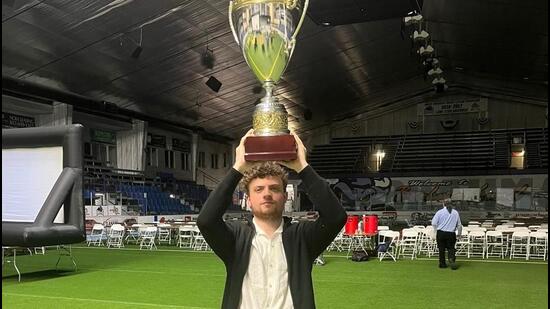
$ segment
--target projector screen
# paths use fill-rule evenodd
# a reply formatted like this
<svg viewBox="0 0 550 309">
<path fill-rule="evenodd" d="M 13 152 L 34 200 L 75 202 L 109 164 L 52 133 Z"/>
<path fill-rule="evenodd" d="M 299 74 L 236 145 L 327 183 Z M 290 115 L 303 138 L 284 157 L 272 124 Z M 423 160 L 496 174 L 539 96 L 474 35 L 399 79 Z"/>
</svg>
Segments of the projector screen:
<svg viewBox="0 0 550 309">
<path fill-rule="evenodd" d="M 61 173 L 63 169 L 63 147 L 57 147 L 22 148 L 2 149 L 2 221 L 21 222 L 34 222 L 47 197 Z M 63 206 L 54 221 L 56 223 L 64 223 Z"/>
<path fill-rule="evenodd" d="M 2 246 L 33 247 L 78 243 L 85 239 L 85 233 L 82 191 L 83 173 L 82 137 L 83 125 L 76 124 L 65 126 L 2 129 Z"/>
</svg>

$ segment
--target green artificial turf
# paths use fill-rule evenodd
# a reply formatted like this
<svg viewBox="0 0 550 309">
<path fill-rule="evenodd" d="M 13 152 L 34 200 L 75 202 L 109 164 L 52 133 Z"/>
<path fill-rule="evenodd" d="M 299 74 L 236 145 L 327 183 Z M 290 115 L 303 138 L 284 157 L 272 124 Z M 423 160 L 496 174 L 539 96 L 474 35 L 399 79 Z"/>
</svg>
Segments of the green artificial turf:
<svg viewBox="0 0 550 309">
<path fill-rule="evenodd" d="M 219 308 L 225 279 L 224 266 L 213 253 L 182 251 L 171 246 L 169 250 L 143 251 L 132 249 L 72 248 L 78 266 L 77 272 L 71 271 L 71 262 L 65 256 L 61 262 L 61 271 L 55 271 L 57 256 L 55 249 L 48 249 L 46 256 L 18 256 L 17 260 L 22 274 L 22 281 L 18 283 L 13 266 L 9 264 L 4 265 L 2 285 L 2 308 Z M 326 266 L 315 266 L 313 275 L 317 308 L 338 308 L 548 308 L 548 263 L 528 263 L 496 259 L 489 261 L 459 260 L 459 270 L 437 269 L 437 260 L 431 259 L 384 261 L 372 260 L 360 263 L 352 262 L 343 257 L 330 253 L 325 256 Z"/>
</svg>

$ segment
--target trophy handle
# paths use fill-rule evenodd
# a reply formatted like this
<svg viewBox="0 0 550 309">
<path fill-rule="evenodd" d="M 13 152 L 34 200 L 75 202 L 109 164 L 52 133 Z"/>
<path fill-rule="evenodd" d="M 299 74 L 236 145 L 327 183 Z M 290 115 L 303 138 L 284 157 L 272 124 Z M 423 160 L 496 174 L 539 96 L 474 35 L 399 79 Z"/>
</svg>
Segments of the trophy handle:
<svg viewBox="0 0 550 309">
<path fill-rule="evenodd" d="M 292 37 L 287 48 L 290 52 L 289 55 L 289 59 L 291 59 L 294 51 L 296 40 L 296 38 L 302 25 L 306 15 L 307 9 L 309 4 L 309 0 L 305 0 L 304 4 L 303 13 L 298 24 Z"/>
<path fill-rule="evenodd" d="M 233 5 L 233 1 L 230 1 L 229 4 L 229 15 L 228 13 L 230 28 L 231 30 L 235 40 L 238 46 L 240 46 L 240 43 L 235 29 L 233 23 L 232 13 Z M 307 1 L 309 0 L 305 0 Z"/>
<path fill-rule="evenodd" d="M 303 13 L 298 24 L 292 37 L 291 41 L 295 41 L 295 40 L 304 21 L 308 6 L 309 2 L 309 0 L 305 0 L 304 4 Z M 231 4 L 230 2 L 230 6 L 231 8 Z"/>
<path fill-rule="evenodd" d="M 291 59 L 295 48 L 295 45 L 296 41 L 294 37 L 289 41 L 287 48 L 287 50 L 290 50 L 289 57 L 289 59 Z"/>
</svg>

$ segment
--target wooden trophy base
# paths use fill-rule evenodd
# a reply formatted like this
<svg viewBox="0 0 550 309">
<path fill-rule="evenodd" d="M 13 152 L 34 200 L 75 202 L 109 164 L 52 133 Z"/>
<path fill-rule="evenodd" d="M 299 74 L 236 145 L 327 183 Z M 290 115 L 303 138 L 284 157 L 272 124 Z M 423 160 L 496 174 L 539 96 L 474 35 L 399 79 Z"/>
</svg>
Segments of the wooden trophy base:
<svg viewBox="0 0 550 309">
<path fill-rule="evenodd" d="M 289 161 L 297 158 L 297 149 L 294 136 L 287 134 L 286 135 L 268 136 L 251 136 L 247 137 L 244 144 L 245 148 L 245 161 Z"/>
</svg>

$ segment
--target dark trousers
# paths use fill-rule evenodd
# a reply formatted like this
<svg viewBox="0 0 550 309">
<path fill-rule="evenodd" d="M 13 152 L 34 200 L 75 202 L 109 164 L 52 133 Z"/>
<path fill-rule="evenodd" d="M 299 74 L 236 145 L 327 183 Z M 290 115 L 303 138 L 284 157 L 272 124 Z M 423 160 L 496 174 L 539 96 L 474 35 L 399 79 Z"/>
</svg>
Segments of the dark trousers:
<svg viewBox="0 0 550 309">
<path fill-rule="evenodd" d="M 437 233 L 436 238 L 439 251 L 439 265 L 446 265 L 445 256 L 445 249 L 449 250 L 448 251 L 448 255 L 450 262 L 454 263 L 456 259 L 455 254 L 455 250 L 456 236 L 455 232 L 447 232 L 438 230 Z"/>
</svg>

